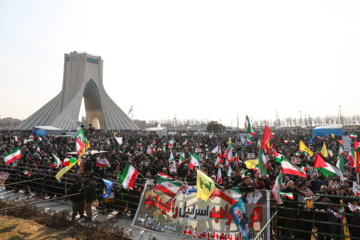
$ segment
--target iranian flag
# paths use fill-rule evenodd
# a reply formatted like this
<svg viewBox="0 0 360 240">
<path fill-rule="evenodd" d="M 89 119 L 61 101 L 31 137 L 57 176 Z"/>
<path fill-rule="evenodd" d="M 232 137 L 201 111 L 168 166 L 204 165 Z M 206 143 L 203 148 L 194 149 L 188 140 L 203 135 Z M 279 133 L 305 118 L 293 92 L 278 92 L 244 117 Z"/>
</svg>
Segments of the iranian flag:
<svg viewBox="0 0 360 240">
<path fill-rule="evenodd" d="M 352 134 L 354 133 L 350 134 L 350 138 L 355 138 L 356 139 L 357 138 L 357 134 Z"/>
<path fill-rule="evenodd" d="M 84 133 L 82 128 L 80 128 L 77 133 L 76 138 L 76 145 L 77 153 L 80 155 L 82 155 L 82 151 L 84 147 L 85 149 L 85 145 L 87 141 Z"/>
<path fill-rule="evenodd" d="M 293 143 L 295 143 L 295 141 L 293 140 L 290 141 Z"/>
<path fill-rule="evenodd" d="M 280 194 L 280 193 L 282 190 L 282 178 L 281 171 L 280 171 L 276 179 L 272 189 L 271 191 L 277 203 L 277 205 L 279 205 L 283 203 L 283 200 Z"/>
<path fill-rule="evenodd" d="M 343 154 L 339 154 L 338 156 L 338 160 L 336 164 L 336 166 L 340 171 L 340 180 L 342 184 L 344 181 L 344 175 L 343 177 L 344 169 L 344 159 L 342 155 Z"/>
<path fill-rule="evenodd" d="M 328 154 L 331 158 L 333 155 L 333 151 L 332 150 L 328 150 Z"/>
<path fill-rule="evenodd" d="M 227 160 L 227 164 L 231 162 L 231 159 L 233 155 L 233 144 L 231 141 L 230 145 L 227 150 L 225 154 L 224 155 L 224 156 Z"/>
<path fill-rule="evenodd" d="M 180 155 L 179 162 L 178 166 L 179 166 L 183 163 L 186 161 L 184 160 L 186 160 L 184 151 L 182 151 Z"/>
<path fill-rule="evenodd" d="M 163 173 L 159 172 L 155 181 L 154 191 L 158 190 L 164 193 L 170 197 L 170 198 L 174 198 L 178 192 L 185 188 L 182 183 L 176 181 L 172 181 L 175 180 L 171 177 Z"/>
<path fill-rule="evenodd" d="M 124 188 L 126 190 L 128 188 L 132 190 L 133 189 L 133 185 L 139 173 L 128 161 L 124 170 L 119 179 L 119 184 L 121 184 Z"/>
<path fill-rule="evenodd" d="M 230 163 L 227 174 L 228 177 L 231 177 L 231 175 L 233 172 L 231 165 Z"/>
<path fill-rule="evenodd" d="M 14 140 L 15 138 L 15 142 L 19 142 L 19 140 L 17 136 L 15 134 Z"/>
<path fill-rule="evenodd" d="M 189 167 L 190 169 L 194 170 L 194 167 L 198 167 L 200 166 L 200 162 L 199 157 L 196 153 L 194 153 L 191 155 L 191 159 Z"/>
<path fill-rule="evenodd" d="M 355 161 L 356 163 L 355 158 L 355 153 L 353 149 L 350 150 L 352 151 L 350 151 L 347 159 L 349 160 L 351 168 L 352 170 L 355 166 Z"/>
<path fill-rule="evenodd" d="M 107 159 L 103 158 L 105 159 L 101 159 L 99 156 L 96 160 L 96 167 L 110 167 L 110 165 Z"/>
<path fill-rule="evenodd" d="M 185 147 L 188 143 L 188 142 L 187 138 L 186 138 L 183 144 Z"/>
<path fill-rule="evenodd" d="M 217 183 L 220 184 L 222 183 L 222 177 L 220 165 L 219 164 L 217 175 Z"/>
<path fill-rule="evenodd" d="M 218 165 L 223 163 L 222 155 L 221 151 L 221 147 L 219 147 L 217 154 L 217 158 L 215 162 L 215 167 L 218 167 Z"/>
<path fill-rule="evenodd" d="M 38 142 L 42 142 L 42 139 L 40 135 L 38 137 Z"/>
<path fill-rule="evenodd" d="M 169 147 L 173 147 L 173 146 L 175 143 L 176 142 L 174 137 L 173 136 L 169 143 Z"/>
<path fill-rule="evenodd" d="M 241 179 L 243 179 L 246 175 L 246 173 L 244 169 L 242 169 L 241 174 Z"/>
<path fill-rule="evenodd" d="M 298 167 L 292 163 L 286 160 L 282 160 L 281 163 L 281 169 L 282 173 L 286 174 L 295 175 L 301 176 L 305 178 L 307 177 L 305 172 L 303 171 Z"/>
<path fill-rule="evenodd" d="M 253 130 L 251 126 L 250 121 L 247 115 L 245 121 L 245 126 L 247 130 L 248 133 L 252 135 L 255 135 L 255 132 Z"/>
<path fill-rule="evenodd" d="M 36 151 L 39 152 L 41 152 L 40 147 L 38 147 Z"/>
<path fill-rule="evenodd" d="M 52 167 L 59 168 L 62 162 L 61 163 L 60 159 L 58 159 L 53 153 L 52 155 L 54 159 L 54 163 L 50 165 Z"/>
<path fill-rule="evenodd" d="M 20 147 L 17 147 L 17 148 L 10 152 L 10 153 L 3 155 L 4 160 L 6 164 L 9 164 L 22 157 Z"/>
<path fill-rule="evenodd" d="M 289 192 L 290 193 L 283 192 L 279 192 L 282 198 L 286 197 L 292 200 L 294 200 L 293 193 Z"/>
<path fill-rule="evenodd" d="M 173 154 L 171 150 L 170 152 L 169 161 L 174 161 L 175 160 Z"/>
<path fill-rule="evenodd" d="M 30 172 L 28 170 L 24 170 L 23 173 L 28 176 L 30 175 Z"/>
<path fill-rule="evenodd" d="M 286 144 L 289 143 L 289 140 L 284 140 L 285 145 Z"/>
<path fill-rule="evenodd" d="M 295 155 L 296 157 L 300 157 L 301 153 L 300 151 L 296 152 Z"/>
<path fill-rule="evenodd" d="M 260 176 L 267 175 L 268 175 L 267 172 L 267 158 L 264 153 L 260 148 L 259 151 L 258 157 L 259 161 L 259 174 Z"/>
<path fill-rule="evenodd" d="M 252 144 L 253 143 L 252 140 L 248 134 L 247 133 L 246 138 L 249 144 Z"/>
<path fill-rule="evenodd" d="M 336 176 L 340 176 L 340 174 L 341 174 L 339 169 L 329 163 L 326 163 L 322 157 L 317 153 L 314 165 L 314 169 L 317 169 L 321 171 L 324 176 L 329 177 Z"/>
<path fill-rule="evenodd" d="M 355 196 L 360 196 L 360 189 L 359 185 L 356 184 L 356 181 L 353 181 L 353 187 L 352 191 L 357 195 Z"/>
</svg>

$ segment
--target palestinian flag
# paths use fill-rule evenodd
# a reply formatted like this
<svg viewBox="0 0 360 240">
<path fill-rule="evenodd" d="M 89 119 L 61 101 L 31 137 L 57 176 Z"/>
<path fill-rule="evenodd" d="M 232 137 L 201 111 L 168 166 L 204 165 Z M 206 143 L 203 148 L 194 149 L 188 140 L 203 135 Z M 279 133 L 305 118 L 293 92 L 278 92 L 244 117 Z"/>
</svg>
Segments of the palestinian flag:
<svg viewBox="0 0 360 240">
<path fill-rule="evenodd" d="M 277 205 L 279 205 L 283 203 L 283 200 L 280 194 L 280 193 L 282 190 L 282 176 L 281 171 L 280 171 L 276 179 L 272 189 L 271 191 L 277 203 Z"/>
<path fill-rule="evenodd" d="M 255 135 L 255 132 L 254 132 L 250 123 L 250 121 L 247 115 L 245 121 L 245 126 L 246 128 L 248 133 L 252 135 Z"/>
<path fill-rule="evenodd" d="M 289 161 L 283 160 L 281 162 L 281 169 L 282 173 L 286 174 L 295 175 L 301 176 L 305 178 L 307 177 L 305 172 L 295 165 Z"/>
<path fill-rule="evenodd" d="M 275 159 L 276 162 L 281 163 L 281 160 L 283 159 L 287 160 L 286 159 L 283 155 L 276 153 L 278 152 L 274 149 L 276 148 L 273 148 L 273 152 Z"/>
<path fill-rule="evenodd" d="M 160 172 L 159 172 L 155 181 L 154 191 L 160 191 L 167 195 L 171 198 L 174 198 L 178 192 L 185 188 L 182 183 L 176 181 L 175 182 L 173 178 L 167 175 Z"/>
<path fill-rule="evenodd" d="M 248 134 L 246 135 L 246 139 L 250 145 L 251 144 L 253 143 L 252 140 Z"/>
<path fill-rule="evenodd" d="M 293 193 L 289 192 L 290 193 L 280 192 L 279 192 L 281 197 L 284 198 L 286 197 L 292 200 L 294 200 Z"/>
<path fill-rule="evenodd" d="M 222 183 L 222 178 L 221 169 L 219 165 L 217 175 L 217 183 L 220 184 Z"/>
<path fill-rule="evenodd" d="M 183 163 L 186 161 L 184 160 L 186 160 L 184 151 L 182 151 L 180 155 L 179 162 L 178 166 L 179 166 Z"/>
<path fill-rule="evenodd" d="M 96 167 L 110 167 L 110 165 L 107 159 L 101 159 L 99 156 L 96 160 Z"/>
<path fill-rule="evenodd" d="M 301 151 L 297 151 L 299 152 L 296 152 L 295 157 L 300 157 L 300 156 L 302 152 Z"/>
<path fill-rule="evenodd" d="M 27 140 L 27 144 L 28 143 L 34 142 L 34 138 L 31 138 Z"/>
<path fill-rule="evenodd" d="M 30 172 L 28 170 L 24 170 L 23 173 L 28 176 L 30 175 Z"/>
<path fill-rule="evenodd" d="M 78 155 L 82 155 L 82 151 L 85 147 L 87 141 L 84 133 L 82 128 L 80 128 L 77 133 L 76 138 L 76 147 Z"/>
<path fill-rule="evenodd" d="M 352 134 L 354 133 L 350 134 L 350 138 L 355 138 L 356 139 L 357 138 L 357 134 Z"/>
<path fill-rule="evenodd" d="M 268 175 L 267 172 L 267 162 L 266 157 L 264 153 L 260 148 L 259 150 L 258 158 L 259 160 L 259 174 L 260 176 L 267 175 Z"/>
<path fill-rule="evenodd" d="M 321 171 L 324 176 L 329 177 L 336 176 L 340 176 L 340 174 L 341 174 L 339 169 L 329 163 L 325 162 L 323 158 L 317 153 L 314 165 L 314 169 L 317 169 Z"/>
<path fill-rule="evenodd" d="M 42 139 L 40 135 L 38 137 L 38 142 L 42 142 Z"/>
<path fill-rule="evenodd" d="M 9 164 L 22 157 L 20 147 L 17 147 L 17 148 L 10 152 L 10 153 L 3 155 L 4 160 L 6 164 Z"/>
<path fill-rule="evenodd" d="M 355 152 L 356 151 L 360 149 L 360 145 L 355 138 L 354 147 Z"/>
<path fill-rule="evenodd" d="M 188 141 L 186 137 L 185 140 L 183 143 L 183 144 L 185 147 L 188 143 Z"/>
<path fill-rule="evenodd" d="M 54 163 L 50 165 L 52 167 L 59 168 L 62 162 L 53 154 L 52 155 L 54 159 Z"/>
<path fill-rule="evenodd" d="M 191 159 L 189 167 L 190 169 L 194 170 L 194 167 L 198 167 L 200 166 L 200 162 L 199 157 L 196 153 L 194 153 L 191 155 Z"/>
<path fill-rule="evenodd" d="M 139 173 L 128 161 L 124 170 L 119 179 L 119 184 L 121 184 L 124 188 L 126 190 L 128 188 L 132 190 L 133 189 L 133 185 Z"/>
</svg>

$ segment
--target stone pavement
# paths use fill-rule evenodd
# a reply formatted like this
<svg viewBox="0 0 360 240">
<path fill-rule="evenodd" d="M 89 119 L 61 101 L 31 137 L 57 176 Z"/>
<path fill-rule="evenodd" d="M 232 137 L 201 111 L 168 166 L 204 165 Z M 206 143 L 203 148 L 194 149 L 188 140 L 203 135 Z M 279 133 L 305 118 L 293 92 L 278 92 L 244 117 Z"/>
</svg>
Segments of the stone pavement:
<svg viewBox="0 0 360 240">
<path fill-rule="evenodd" d="M 93 205 L 93 221 L 108 221 L 124 229 L 126 234 L 129 239 L 152 240 L 168 240 L 170 236 L 166 236 L 159 234 L 146 230 L 131 226 L 132 220 L 134 219 L 124 216 L 118 216 L 116 211 L 109 213 L 102 213 L 102 211 L 98 210 Z M 66 210 L 71 212 L 71 201 L 67 200 L 60 199 L 42 203 L 35 204 L 36 207 L 47 210 L 51 209 L 57 211 L 61 211 Z M 0 186 L 0 199 L 19 200 L 28 198 L 22 189 L 17 194 L 12 191 L 5 190 L 4 186 Z M 29 197 L 30 202 L 41 201 L 39 197 L 33 194 Z M 79 219 L 78 215 L 76 220 L 78 224 L 90 224 L 88 223 L 84 223 L 84 219 Z M 181 239 L 183 238 L 171 237 L 173 239 Z"/>
</svg>

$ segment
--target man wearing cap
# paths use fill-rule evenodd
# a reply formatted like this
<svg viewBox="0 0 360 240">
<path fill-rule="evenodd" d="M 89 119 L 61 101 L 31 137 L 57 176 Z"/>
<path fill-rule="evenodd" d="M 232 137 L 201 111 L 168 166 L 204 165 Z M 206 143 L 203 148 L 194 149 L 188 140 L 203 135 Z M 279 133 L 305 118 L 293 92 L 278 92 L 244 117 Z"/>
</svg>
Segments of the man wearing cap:
<svg viewBox="0 0 360 240">
<path fill-rule="evenodd" d="M 92 202 L 96 200 L 96 189 L 94 181 L 93 180 L 92 181 L 89 173 L 86 173 L 84 178 L 85 180 L 85 187 L 84 191 L 85 201 L 85 209 L 87 217 L 85 220 L 87 222 L 92 222 L 92 207 L 91 209 Z"/>
</svg>

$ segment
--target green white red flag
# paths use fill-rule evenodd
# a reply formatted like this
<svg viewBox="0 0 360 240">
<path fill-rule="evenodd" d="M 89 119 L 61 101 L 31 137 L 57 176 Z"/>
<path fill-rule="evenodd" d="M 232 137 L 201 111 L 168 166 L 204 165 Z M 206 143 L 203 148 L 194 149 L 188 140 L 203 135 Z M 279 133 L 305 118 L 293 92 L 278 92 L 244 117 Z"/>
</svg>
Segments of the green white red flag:
<svg viewBox="0 0 360 240">
<path fill-rule="evenodd" d="M 22 157 L 20 147 L 17 147 L 17 148 L 10 152 L 10 153 L 3 155 L 3 156 L 5 163 L 5 164 L 9 164 Z"/>
<path fill-rule="evenodd" d="M 336 166 L 340 171 L 340 180 L 342 184 L 344 181 L 344 156 L 343 158 L 342 154 L 339 153 L 338 158 L 338 162 L 337 160 Z"/>
<path fill-rule="evenodd" d="M 301 176 L 305 178 L 307 177 L 305 172 L 295 165 L 289 161 L 285 160 L 282 160 L 281 163 L 281 170 L 283 174 L 285 174 L 296 175 Z"/>
<path fill-rule="evenodd" d="M 188 143 L 188 141 L 186 137 L 185 140 L 183 144 L 185 147 Z"/>
<path fill-rule="evenodd" d="M 220 184 L 222 183 L 222 178 L 221 169 L 219 165 L 217 175 L 217 183 Z"/>
<path fill-rule="evenodd" d="M 175 182 L 173 178 L 163 173 L 159 172 L 156 178 L 155 182 L 154 191 L 156 191 L 158 190 L 169 196 L 170 198 L 174 198 L 178 192 L 185 188 L 182 183 L 176 181 Z"/>
<path fill-rule="evenodd" d="M 183 163 L 186 161 L 184 160 L 186 160 L 184 151 L 182 151 L 180 155 L 179 162 L 178 166 L 179 166 Z"/>
<path fill-rule="evenodd" d="M 352 134 L 354 133 L 350 134 L 350 138 L 355 138 L 356 139 L 357 138 L 357 134 Z"/>
<path fill-rule="evenodd" d="M 355 154 L 354 149 L 351 149 L 350 151 L 347 159 L 349 160 L 350 166 L 352 170 L 354 168 L 356 164 L 354 163 L 356 163 L 355 158 Z"/>
<path fill-rule="evenodd" d="M 231 161 L 231 159 L 233 155 L 233 142 L 231 141 L 230 145 L 227 150 L 225 154 L 224 155 L 225 159 L 226 157 L 227 163 L 228 165 Z"/>
<path fill-rule="evenodd" d="M 28 170 L 24 170 L 23 173 L 28 176 L 30 175 L 30 172 Z"/>
<path fill-rule="evenodd" d="M 42 142 L 42 139 L 40 135 L 38 137 L 38 141 L 41 142 Z"/>
<path fill-rule="evenodd" d="M 196 153 L 193 153 L 191 156 L 191 158 L 189 166 L 190 169 L 194 170 L 195 167 L 199 167 L 200 166 L 200 162 L 199 157 Z"/>
<path fill-rule="evenodd" d="M 264 153 L 260 148 L 259 150 L 258 158 L 259 160 L 259 165 L 258 163 L 259 169 L 259 174 L 260 176 L 267 175 L 268 175 L 267 172 L 267 159 Z"/>
<path fill-rule="evenodd" d="M 246 138 L 249 144 L 252 144 L 253 142 L 249 135 L 247 133 Z"/>
<path fill-rule="evenodd" d="M 280 192 L 280 194 L 282 198 L 286 197 L 292 200 L 294 199 L 293 194 L 294 193 L 288 192 Z"/>
<path fill-rule="evenodd" d="M 82 155 L 82 151 L 85 146 L 87 141 L 84 133 L 82 128 L 80 128 L 77 133 L 76 138 L 76 145 L 77 153 L 80 155 Z"/>
<path fill-rule="evenodd" d="M 279 205 L 283 203 L 283 200 L 280 194 L 280 193 L 282 190 L 282 176 L 281 171 L 280 171 L 276 179 L 271 192 L 275 199 L 277 203 L 277 205 Z"/>
<path fill-rule="evenodd" d="M 248 133 L 252 135 L 255 135 L 255 132 L 253 130 L 249 119 L 247 115 L 245 121 L 245 126 L 247 130 Z"/>
<path fill-rule="evenodd" d="M 119 179 L 119 184 L 120 184 L 126 189 L 128 188 L 132 190 L 133 188 L 134 183 L 139 173 L 128 161 L 124 170 Z"/>
<path fill-rule="evenodd" d="M 60 159 L 58 159 L 53 153 L 52 155 L 54 159 L 54 163 L 49 166 L 56 168 L 59 168 L 62 162 L 61 163 Z"/>
<path fill-rule="evenodd" d="M 173 147 L 173 146 L 175 143 L 176 142 L 174 137 L 173 136 L 169 143 L 169 146 L 170 148 Z"/>
</svg>

